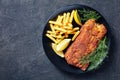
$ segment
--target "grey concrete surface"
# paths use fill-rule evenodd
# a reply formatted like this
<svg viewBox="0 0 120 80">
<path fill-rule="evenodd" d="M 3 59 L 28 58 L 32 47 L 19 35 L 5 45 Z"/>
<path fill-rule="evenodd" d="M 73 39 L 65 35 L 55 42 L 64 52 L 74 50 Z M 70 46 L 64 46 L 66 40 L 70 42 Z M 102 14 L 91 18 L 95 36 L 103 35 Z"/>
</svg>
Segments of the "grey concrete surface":
<svg viewBox="0 0 120 80">
<path fill-rule="evenodd" d="M 120 20 L 120 0 L 0 0 L 0 80 L 120 80 L 120 49 Z M 109 62 L 107 66 L 93 74 L 82 75 L 78 75 L 68 74 L 61 71 L 56 68 L 49 60 L 46 56 L 43 49 L 42 44 L 42 32 L 44 28 L 44 25 L 49 16 L 56 10 L 61 7 L 66 5 L 70 5 L 71 4 L 81 4 L 86 5 L 92 7 L 97 10 L 105 17 L 109 24 L 111 28 L 112 35 L 111 35 L 113 40 L 112 43 L 111 54 L 112 54 Z"/>
</svg>

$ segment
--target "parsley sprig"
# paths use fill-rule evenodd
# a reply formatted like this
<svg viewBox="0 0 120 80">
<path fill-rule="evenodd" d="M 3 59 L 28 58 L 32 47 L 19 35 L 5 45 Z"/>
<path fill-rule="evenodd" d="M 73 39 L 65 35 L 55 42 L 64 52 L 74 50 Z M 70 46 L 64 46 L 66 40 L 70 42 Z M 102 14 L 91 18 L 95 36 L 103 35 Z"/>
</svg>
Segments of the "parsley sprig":
<svg viewBox="0 0 120 80">
<path fill-rule="evenodd" d="M 91 19 L 95 19 L 96 21 L 101 17 L 96 11 L 83 8 L 84 9 L 78 10 L 78 11 L 81 17 L 81 21 L 83 21 L 83 22 L 88 20 Z"/>
</svg>

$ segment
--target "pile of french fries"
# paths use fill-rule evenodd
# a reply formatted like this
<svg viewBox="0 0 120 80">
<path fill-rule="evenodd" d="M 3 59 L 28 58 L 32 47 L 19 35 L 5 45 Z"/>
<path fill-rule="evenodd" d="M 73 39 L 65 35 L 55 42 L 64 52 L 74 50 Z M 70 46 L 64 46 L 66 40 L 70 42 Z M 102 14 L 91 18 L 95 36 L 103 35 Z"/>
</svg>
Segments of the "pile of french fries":
<svg viewBox="0 0 120 80">
<path fill-rule="evenodd" d="M 79 33 L 80 33 L 79 28 L 80 27 L 74 27 L 72 23 L 73 22 L 73 18 L 75 10 L 72 10 L 71 14 L 70 12 L 64 13 L 62 15 L 58 15 L 56 21 L 54 21 L 50 20 L 49 22 L 51 30 L 47 30 L 46 36 L 51 39 L 54 43 L 58 44 L 60 42 L 64 39 L 69 37 L 69 35 L 73 35 L 72 40 L 73 42 Z"/>
</svg>

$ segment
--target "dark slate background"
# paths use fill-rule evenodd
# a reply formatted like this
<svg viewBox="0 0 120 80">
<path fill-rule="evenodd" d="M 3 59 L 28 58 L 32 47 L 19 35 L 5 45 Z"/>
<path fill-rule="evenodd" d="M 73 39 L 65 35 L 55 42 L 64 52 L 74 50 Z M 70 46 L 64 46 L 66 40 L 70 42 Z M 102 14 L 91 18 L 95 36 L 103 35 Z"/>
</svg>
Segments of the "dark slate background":
<svg viewBox="0 0 120 80">
<path fill-rule="evenodd" d="M 120 0 L 0 0 L 0 80 L 120 80 L 120 44 L 120 15 Z M 59 70 L 49 61 L 44 52 L 42 45 L 42 32 L 44 28 L 45 23 L 48 18 L 54 11 L 63 6 L 73 4 L 77 4 L 75 3 L 80 4 L 87 5 L 97 10 L 105 17 L 109 24 L 111 29 L 112 35 L 112 47 L 110 51 L 111 56 L 107 64 L 103 68 L 99 70 L 95 73 L 93 73 L 85 75 L 78 75 L 68 74 L 63 72 Z"/>
</svg>

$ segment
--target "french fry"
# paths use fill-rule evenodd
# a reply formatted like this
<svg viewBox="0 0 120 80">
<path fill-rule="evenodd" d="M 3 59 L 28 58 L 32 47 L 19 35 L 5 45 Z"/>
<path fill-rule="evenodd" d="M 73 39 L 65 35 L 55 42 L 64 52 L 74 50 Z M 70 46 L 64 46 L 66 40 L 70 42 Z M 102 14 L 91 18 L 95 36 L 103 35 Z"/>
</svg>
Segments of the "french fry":
<svg viewBox="0 0 120 80">
<path fill-rule="evenodd" d="M 61 26 L 63 24 L 55 21 L 54 21 L 49 21 L 49 23 Z"/>
<path fill-rule="evenodd" d="M 58 36 L 57 39 L 63 40 L 65 37 L 66 36 Z"/>
<path fill-rule="evenodd" d="M 59 38 L 59 39 L 63 37 L 59 35 L 60 36 L 56 35 L 52 35 L 51 33 L 51 36 L 55 38 Z"/>
<path fill-rule="evenodd" d="M 69 34 L 75 34 L 77 32 L 72 32 Z"/>
<path fill-rule="evenodd" d="M 59 31 L 66 32 L 66 30 L 62 28 L 56 27 L 54 27 L 54 29 Z"/>
<path fill-rule="evenodd" d="M 64 32 L 60 32 L 60 35 L 64 34 Z"/>
<path fill-rule="evenodd" d="M 71 29 L 72 31 L 72 27 L 70 26 L 64 26 L 65 29 Z"/>
<path fill-rule="evenodd" d="M 61 32 L 57 30 L 55 31 L 56 35 L 57 35 Z"/>
<path fill-rule="evenodd" d="M 64 36 L 65 36 L 66 39 L 68 36 L 68 34 L 66 32 Z"/>
<path fill-rule="evenodd" d="M 80 31 L 77 31 L 72 38 L 72 41 L 74 41 L 78 35 L 79 35 Z"/>
<path fill-rule="evenodd" d="M 60 23 L 62 23 L 63 17 L 64 16 L 60 16 L 59 20 L 57 21 Z"/>
<path fill-rule="evenodd" d="M 65 37 L 60 34 L 55 35 L 57 34 L 49 34 L 52 36 L 56 38 L 56 40 L 59 39 L 63 39 L 61 38 Z"/>
<path fill-rule="evenodd" d="M 59 22 L 60 14 L 57 18 L 56 22 L 58 22 L 58 20 Z"/>
<path fill-rule="evenodd" d="M 54 34 L 55 32 L 53 24 L 50 24 L 51 29 L 53 32 Z"/>
<path fill-rule="evenodd" d="M 70 21 L 68 22 L 72 23 L 73 20 L 74 10 L 71 12 Z"/>
<path fill-rule="evenodd" d="M 76 33 L 71 30 L 69 30 L 68 29 L 67 34 L 74 34 Z"/>
<path fill-rule="evenodd" d="M 73 27 L 73 31 L 79 30 L 79 27 L 75 27 L 74 29 Z"/>
<path fill-rule="evenodd" d="M 69 22 L 70 14 L 68 11 L 67 16 L 65 21 L 65 25 Z"/>
<path fill-rule="evenodd" d="M 66 17 L 66 13 L 64 13 L 63 16 L 63 25 L 65 25 Z"/>
<path fill-rule="evenodd" d="M 45 35 L 54 42 L 57 43 L 57 41 L 55 40 L 56 39 L 51 36 L 52 35 L 47 34 Z"/>
<path fill-rule="evenodd" d="M 47 30 L 47 33 L 50 34 L 55 34 L 55 33 L 49 30 Z"/>
<path fill-rule="evenodd" d="M 72 23 L 68 23 L 68 26 L 73 27 Z"/>
</svg>

